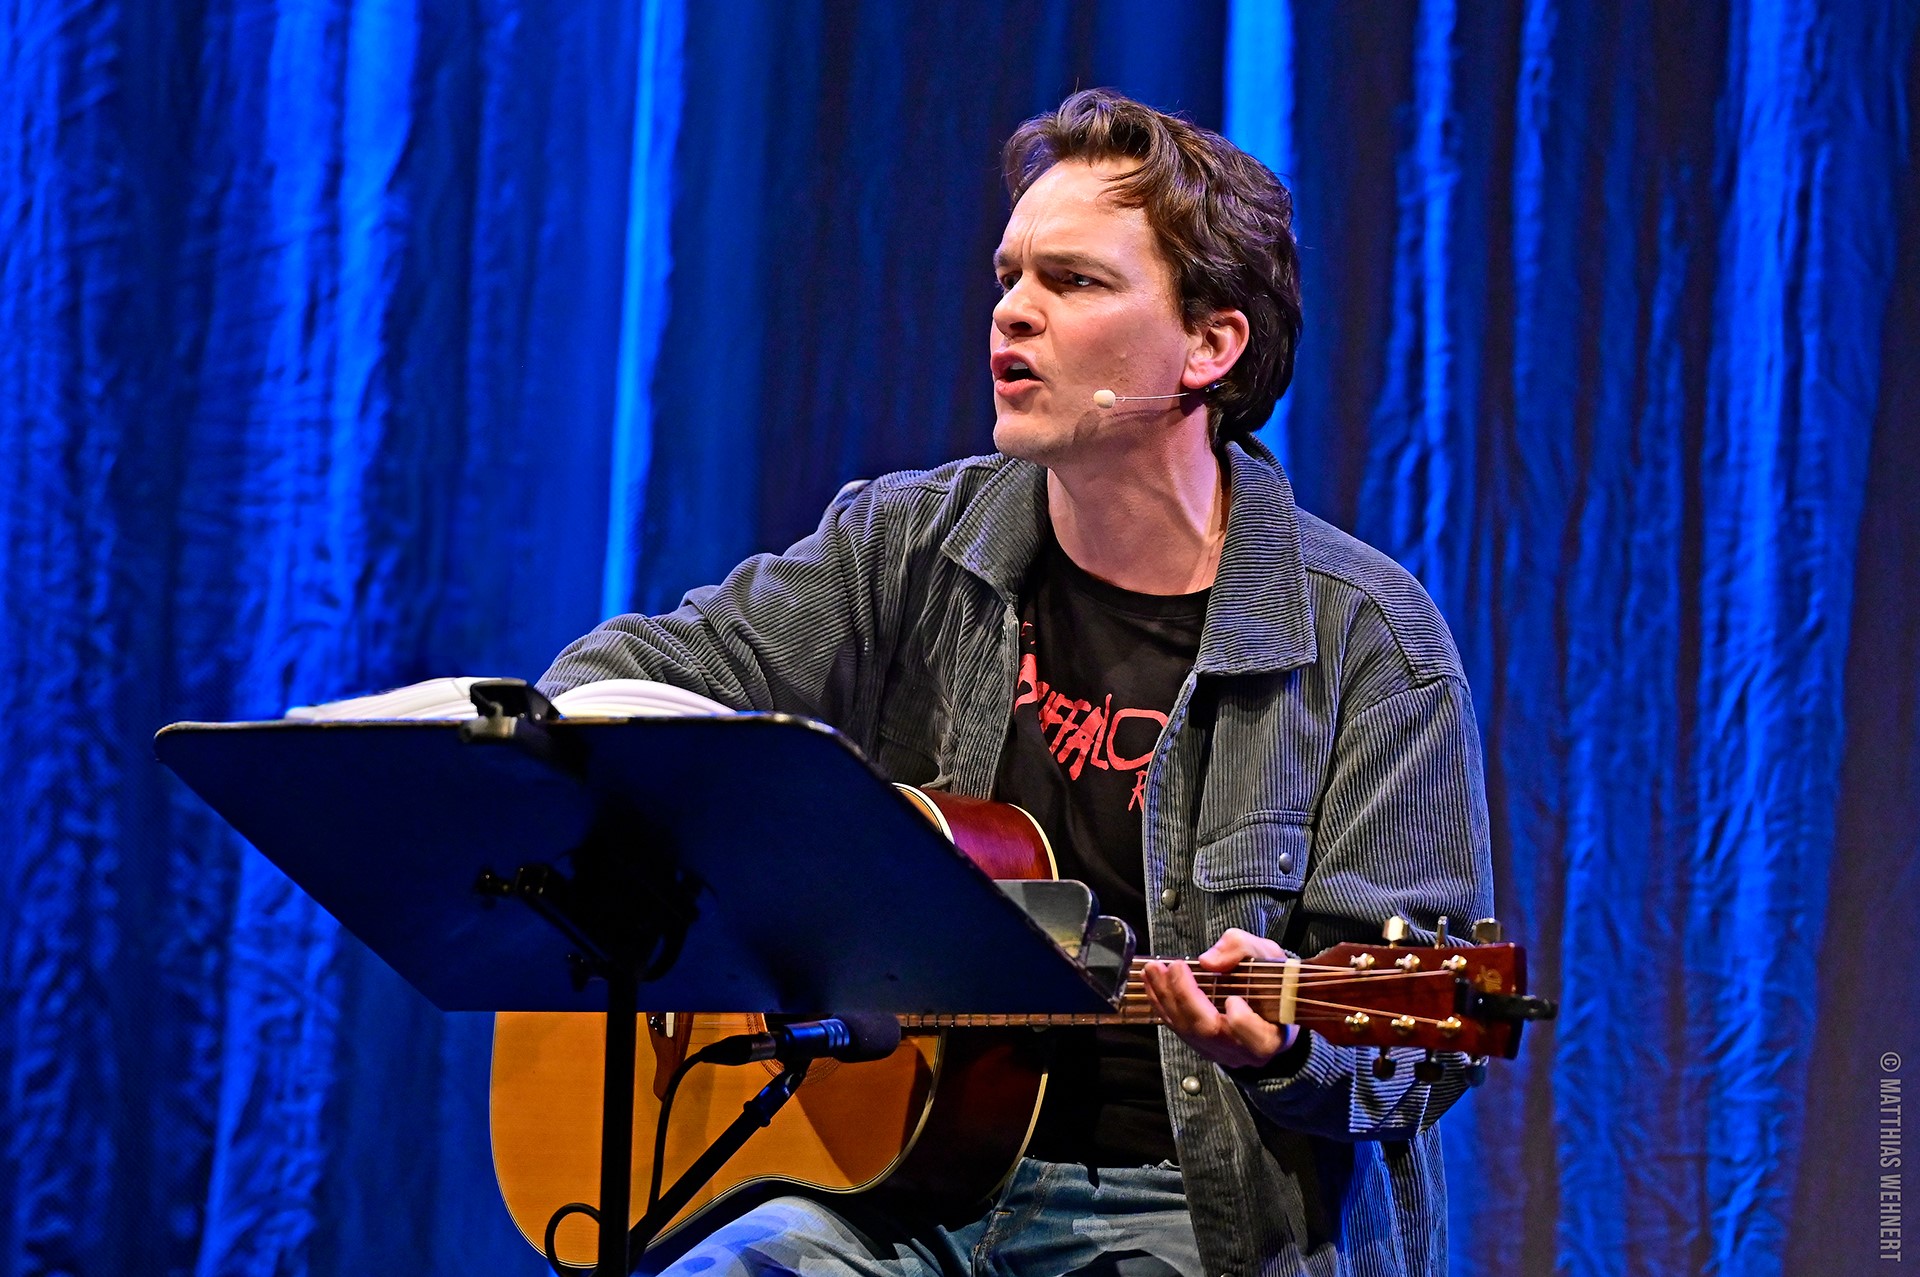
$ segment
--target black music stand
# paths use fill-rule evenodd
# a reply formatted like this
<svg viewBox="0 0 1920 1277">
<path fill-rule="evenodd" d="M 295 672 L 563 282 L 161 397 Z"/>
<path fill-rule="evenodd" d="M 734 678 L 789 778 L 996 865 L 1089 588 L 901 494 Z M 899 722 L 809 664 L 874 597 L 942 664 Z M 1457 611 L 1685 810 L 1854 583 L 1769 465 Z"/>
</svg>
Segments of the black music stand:
<svg viewBox="0 0 1920 1277">
<path fill-rule="evenodd" d="M 678 719 L 566 720 L 551 715 L 537 694 L 493 705 L 475 688 L 487 715 L 466 722 L 174 723 L 156 737 L 158 758 L 342 924 L 443 1011 L 606 1011 L 598 1277 L 624 1276 L 639 1256 L 629 1251 L 633 1068 L 640 984 L 653 1006 L 816 1015 L 856 1012 L 1097 1012 L 1113 1006 L 1108 972 L 1090 973 L 908 805 L 836 731 L 809 720 L 770 714 Z"/>
</svg>

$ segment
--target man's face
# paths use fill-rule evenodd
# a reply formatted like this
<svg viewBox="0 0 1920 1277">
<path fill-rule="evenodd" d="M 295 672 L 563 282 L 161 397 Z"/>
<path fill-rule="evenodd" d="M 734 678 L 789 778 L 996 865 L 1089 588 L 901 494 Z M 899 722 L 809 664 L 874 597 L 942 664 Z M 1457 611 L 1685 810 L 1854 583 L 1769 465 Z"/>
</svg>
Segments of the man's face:
<svg viewBox="0 0 1920 1277">
<path fill-rule="evenodd" d="M 1179 393 L 1194 341 L 1182 323 L 1172 269 L 1161 254 L 1143 210 L 1119 206 L 1108 194 L 1108 179 L 1129 170 L 1123 164 L 1066 162 L 1053 166 L 1029 187 L 1012 212 L 994 262 L 1004 295 L 994 309 L 991 341 L 996 403 L 995 446 L 1003 452 L 1053 467 L 1119 447 L 1134 433 L 1165 430 L 1183 409 L 1194 410 L 1195 398 L 1096 408 L 1093 393 L 1104 387 L 1119 396 Z"/>
</svg>

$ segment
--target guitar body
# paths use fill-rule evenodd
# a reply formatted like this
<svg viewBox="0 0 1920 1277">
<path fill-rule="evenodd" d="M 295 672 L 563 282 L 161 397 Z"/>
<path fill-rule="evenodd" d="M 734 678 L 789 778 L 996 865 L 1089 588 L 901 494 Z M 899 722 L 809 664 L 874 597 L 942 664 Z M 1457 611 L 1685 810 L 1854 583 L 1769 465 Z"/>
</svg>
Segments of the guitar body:
<svg viewBox="0 0 1920 1277">
<path fill-rule="evenodd" d="M 1026 1145 L 1046 1084 L 1035 1033 L 1017 1028 L 909 1032 L 889 1058 L 863 1064 L 817 1061 L 789 1104 L 728 1163 L 660 1236 L 663 1241 L 722 1201 L 737 1204 L 790 1191 L 843 1195 L 875 1190 L 937 1218 L 973 1206 L 990 1195 L 1013 1169 Z M 491 1132 L 496 1175 L 509 1213 L 532 1245 L 542 1249 L 549 1219 L 563 1204 L 597 1200 L 604 1017 L 596 1014 L 506 1013 L 496 1015 L 491 1082 Z M 765 1027 L 760 1015 L 652 1012 L 637 1027 L 632 1217 L 644 1214 L 661 1096 L 678 1062 L 712 1041 Z M 1044 836 L 1026 813 L 1004 805 L 901 787 L 902 792 L 989 876 L 1004 879 L 1055 877 L 1055 866 Z M 695 1066 L 682 1081 L 673 1105 L 662 1181 L 668 1185 L 723 1131 L 780 1067 L 771 1062 L 739 1067 Z M 555 1250 L 562 1261 L 590 1267 L 598 1240 L 592 1219 L 578 1213 L 561 1222 Z"/>
<path fill-rule="evenodd" d="M 1038 1038 L 1026 1024 L 1155 1023 L 1137 958 L 1111 1012 L 1014 1017 L 992 1013 L 904 1015 L 901 1045 L 885 1060 L 856 1064 L 819 1060 L 768 1128 L 754 1135 L 659 1236 L 663 1241 L 723 1201 L 731 1208 L 783 1192 L 888 1194 L 890 1206 L 944 1222 L 976 1206 L 1004 1182 L 1026 1147 L 1047 1084 Z M 1554 1018 L 1555 1003 L 1526 994 L 1525 951 L 1499 940 L 1495 919 L 1473 923 L 1473 945 L 1402 946 L 1407 919 L 1390 919 L 1385 945 L 1342 943 L 1312 957 L 1243 962 L 1226 973 L 1192 972 L 1203 994 L 1217 1003 L 1236 995 L 1273 1023 L 1301 1025 L 1339 1045 L 1429 1052 L 1421 1067 L 1439 1070 L 1430 1053 L 1514 1058 L 1525 1021 Z M 604 1016 L 589 1014 L 501 1014 L 496 1017 L 491 1099 L 494 1162 L 503 1197 L 520 1231 L 540 1250 L 552 1215 L 565 1204 L 597 1201 Z M 712 1041 L 765 1028 L 763 1017 L 738 1014 L 651 1013 L 637 1026 L 632 1216 L 644 1214 L 661 1096 L 680 1061 Z M 1016 807 L 902 787 L 901 791 L 984 872 L 997 880 L 1056 878 L 1052 852 L 1031 816 Z M 662 1184 L 669 1184 L 701 1154 L 779 1070 L 772 1062 L 738 1067 L 696 1066 L 683 1079 L 672 1110 Z M 575 1213 L 560 1224 L 555 1249 L 560 1260 L 586 1268 L 594 1262 L 598 1235 L 589 1217 Z"/>
</svg>

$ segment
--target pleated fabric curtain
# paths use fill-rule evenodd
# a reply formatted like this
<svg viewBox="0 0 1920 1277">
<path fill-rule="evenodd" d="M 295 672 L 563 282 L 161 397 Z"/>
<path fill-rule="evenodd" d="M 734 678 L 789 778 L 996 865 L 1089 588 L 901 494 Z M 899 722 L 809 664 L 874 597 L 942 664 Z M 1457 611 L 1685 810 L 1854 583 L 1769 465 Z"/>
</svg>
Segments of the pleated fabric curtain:
<svg viewBox="0 0 1920 1277">
<path fill-rule="evenodd" d="M 453 670 L 527 672 L 598 613 L 634 93 L 637 4 L 146 3 L 10 5 L 0 22 L 0 478 L 7 554 L 0 664 L 20 716 L 1 741 L 1 967 L 0 1273 L 531 1272 L 538 1264 L 499 1209 L 486 1150 L 486 1020 L 437 1014 L 153 763 L 150 734 L 168 720 L 273 717 L 292 704 Z"/>
<path fill-rule="evenodd" d="M 1915 11 L 1896 1 L 1681 5 L 1052 0 L 1023 4 L 489 0 L 454 7 L 384 0 L 73 1 L 0 12 L 0 662 L 15 712 L 0 740 L 0 1273 L 543 1272 L 498 1205 L 486 1154 L 486 1019 L 438 1015 L 150 762 L 149 734 L 169 719 L 273 716 L 289 704 L 445 673 L 536 674 L 557 646 L 611 610 L 666 607 L 746 554 L 802 535 L 841 482 L 989 448 L 988 259 L 1005 215 L 996 150 L 1015 123 L 1083 85 L 1109 84 L 1229 132 L 1291 182 L 1303 247 L 1308 327 L 1294 389 L 1266 433 L 1308 505 L 1419 572 L 1456 631 L 1486 742 L 1502 915 L 1563 1015 L 1446 1120 L 1456 1273 L 1854 1272 L 1873 1256 L 1881 1057 L 1916 1054 L 1916 977 L 1901 951 L 1920 849 L 1920 513 L 1909 478 L 1920 464 L 1920 208 Z"/>
<path fill-rule="evenodd" d="M 1236 47 L 1228 121 L 1247 113 L 1235 94 L 1261 94 L 1278 108 L 1247 136 L 1296 177 L 1310 319 L 1283 445 L 1302 499 L 1414 568 L 1460 636 L 1487 741 L 1503 910 L 1564 1005 L 1560 1023 L 1535 1037 L 1505 1097 L 1483 1096 L 1448 1121 L 1456 1271 L 1796 1273 L 1863 1270 L 1876 1245 L 1876 1074 L 1886 1050 L 1911 1054 L 1917 983 L 1860 952 L 1866 900 L 1916 902 L 1913 625 L 1912 490 L 1893 467 L 1912 454 L 1914 180 L 1914 16 L 1911 6 L 1542 4 L 1478 6 L 1427 1 L 1395 24 L 1363 5 L 1235 6 L 1266 56 Z M 1883 659 L 1848 662 L 1862 642 Z M 1287 84 L 1259 78 L 1284 62 Z"/>
<path fill-rule="evenodd" d="M 1874 1256 L 1879 1159 L 1860 1141 L 1876 1122 L 1879 1059 L 1916 1044 L 1916 979 L 1862 954 L 1864 899 L 1917 901 L 1914 640 L 1910 557 L 1917 508 L 1884 467 L 1912 455 L 1916 276 L 1915 11 L 1908 5 L 1765 4 L 1639 6 L 1547 0 L 1522 5 L 1234 5 L 1227 125 L 1295 181 L 1309 315 L 1301 371 L 1280 436 L 1301 500 L 1399 558 L 1426 583 L 1460 638 L 1486 740 L 1503 913 L 1563 1010 L 1505 1082 L 1446 1120 L 1456 1272 L 1861 1272 Z M 1904 654 L 1887 664 L 1848 659 L 1860 642 Z"/>
</svg>

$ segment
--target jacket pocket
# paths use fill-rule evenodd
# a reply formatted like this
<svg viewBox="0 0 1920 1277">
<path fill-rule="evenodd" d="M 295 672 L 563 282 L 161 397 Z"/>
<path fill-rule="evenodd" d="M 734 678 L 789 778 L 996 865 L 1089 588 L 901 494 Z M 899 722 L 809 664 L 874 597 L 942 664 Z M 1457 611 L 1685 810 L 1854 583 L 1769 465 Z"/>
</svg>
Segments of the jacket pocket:
<svg viewBox="0 0 1920 1277">
<path fill-rule="evenodd" d="M 1210 892 L 1253 890 L 1290 893 L 1300 892 L 1308 864 L 1310 840 L 1309 816 L 1302 812 L 1270 810 L 1246 813 L 1218 836 L 1201 844 L 1195 852 L 1193 883 Z"/>
</svg>

